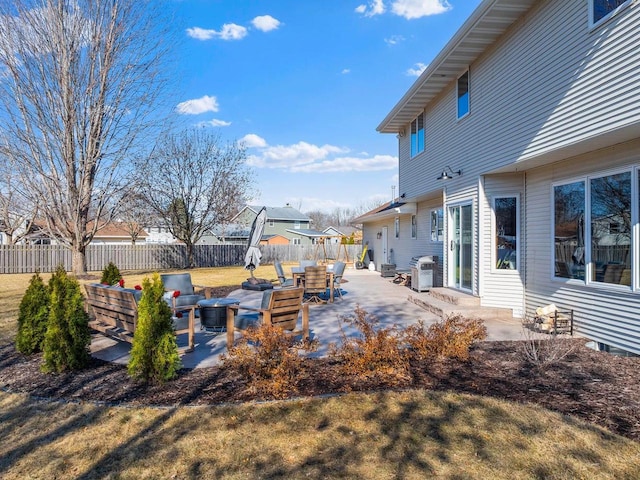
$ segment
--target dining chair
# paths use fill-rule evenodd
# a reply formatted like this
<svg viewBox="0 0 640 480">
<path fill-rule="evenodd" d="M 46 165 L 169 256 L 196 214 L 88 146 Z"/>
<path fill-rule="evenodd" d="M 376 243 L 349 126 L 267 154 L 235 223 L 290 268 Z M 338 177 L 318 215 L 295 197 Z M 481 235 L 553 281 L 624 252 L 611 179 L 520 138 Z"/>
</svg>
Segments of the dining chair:
<svg viewBox="0 0 640 480">
<path fill-rule="evenodd" d="M 342 299 L 342 293 L 340 285 L 346 267 L 346 263 L 338 261 L 339 262 L 335 262 L 333 266 L 334 278 L 333 284 L 331 286 L 334 292 L 334 298 L 336 291 Z"/>
<path fill-rule="evenodd" d="M 326 301 L 319 296 L 325 294 L 327 290 L 326 269 L 325 265 L 320 266 L 309 266 L 305 267 L 304 293 L 306 298 L 309 302 L 320 303 L 326 303 Z"/>
<path fill-rule="evenodd" d="M 275 261 L 274 263 L 274 267 L 276 271 L 277 275 L 279 281 L 281 286 L 284 287 L 293 286 L 293 278 L 286 279 L 285 275 L 284 270 L 281 263 L 279 261 Z"/>
</svg>

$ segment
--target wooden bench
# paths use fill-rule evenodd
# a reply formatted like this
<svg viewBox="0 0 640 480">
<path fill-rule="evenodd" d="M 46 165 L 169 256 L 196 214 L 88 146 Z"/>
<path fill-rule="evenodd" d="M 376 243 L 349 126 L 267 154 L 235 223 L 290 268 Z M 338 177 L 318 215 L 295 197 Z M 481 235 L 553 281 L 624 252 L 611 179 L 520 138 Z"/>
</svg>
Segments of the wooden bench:
<svg viewBox="0 0 640 480">
<path fill-rule="evenodd" d="M 87 294 L 86 302 L 89 308 L 89 312 L 95 318 L 89 322 L 89 326 L 93 329 L 114 338 L 131 343 L 136 329 L 138 316 L 138 307 L 134 292 L 130 290 L 90 284 L 84 286 Z M 188 326 L 175 330 L 176 335 L 188 332 L 188 345 L 184 352 L 194 351 L 195 323 L 195 313 L 196 305 L 179 306 L 181 312 L 188 311 Z"/>
</svg>

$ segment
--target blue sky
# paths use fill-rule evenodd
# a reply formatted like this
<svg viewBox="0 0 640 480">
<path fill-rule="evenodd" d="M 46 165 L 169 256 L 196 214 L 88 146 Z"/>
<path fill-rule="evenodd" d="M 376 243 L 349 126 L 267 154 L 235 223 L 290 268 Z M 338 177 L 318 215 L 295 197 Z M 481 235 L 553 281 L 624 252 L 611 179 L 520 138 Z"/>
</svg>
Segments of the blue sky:
<svg viewBox="0 0 640 480">
<path fill-rule="evenodd" d="M 180 23 L 185 25 L 180 51 L 177 112 L 186 123 L 219 130 L 224 140 L 243 140 L 247 147 L 248 161 L 256 173 L 258 193 L 252 203 L 279 206 L 289 203 L 303 211 L 351 208 L 389 201 L 393 185 L 397 185 L 397 140 L 395 136 L 376 132 L 376 127 L 477 6 L 479 0 L 181 0 L 175 3 Z"/>
</svg>

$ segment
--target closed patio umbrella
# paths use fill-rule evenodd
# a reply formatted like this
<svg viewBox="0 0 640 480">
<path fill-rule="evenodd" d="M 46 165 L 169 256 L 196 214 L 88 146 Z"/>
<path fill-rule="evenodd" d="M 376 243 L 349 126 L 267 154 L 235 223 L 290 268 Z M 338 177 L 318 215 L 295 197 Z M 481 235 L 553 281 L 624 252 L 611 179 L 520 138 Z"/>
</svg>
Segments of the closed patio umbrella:
<svg viewBox="0 0 640 480">
<path fill-rule="evenodd" d="M 245 268 L 250 270 L 252 278 L 253 276 L 253 271 L 260 265 L 261 253 L 259 249 L 260 241 L 263 233 L 267 215 L 266 212 L 266 208 L 263 207 L 258 214 L 255 219 L 252 226 L 248 241 L 248 248 L 245 257 Z"/>
</svg>

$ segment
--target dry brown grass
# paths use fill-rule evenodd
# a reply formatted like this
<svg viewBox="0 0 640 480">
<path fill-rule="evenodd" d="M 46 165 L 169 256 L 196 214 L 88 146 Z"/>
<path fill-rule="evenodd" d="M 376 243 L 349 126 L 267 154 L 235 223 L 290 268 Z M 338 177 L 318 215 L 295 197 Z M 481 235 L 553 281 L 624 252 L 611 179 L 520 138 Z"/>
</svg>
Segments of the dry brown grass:
<svg viewBox="0 0 640 480">
<path fill-rule="evenodd" d="M 374 478 L 484 478 L 501 479 L 547 478 L 636 478 L 640 468 L 640 445 L 595 426 L 539 408 L 477 396 L 408 390 L 400 393 L 352 394 L 341 397 L 216 407 L 140 408 L 113 407 L 90 403 L 44 403 L 21 395 L 0 392 L 0 477 L 4 479 L 95 478 L 137 479 L 142 478 Z M 1 275 L 0 280 L 0 307 L 4 313 L 0 322 L 0 338 L 6 340 L 14 335 L 18 306 L 31 275 Z M 191 271 L 195 283 L 217 286 L 239 284 L 249 273 L 238 267 L 226 269 L 205 269 Z M 146 274 L 123 272 L 128 287 L 140 282 Z M 255 273 L 258 277 L 273 278 L 273 266 L 263 266 Z"/>
<path fill-rule="evenodd" d="M 226 407 L 160 409 L 107 407 L 88 404 L 38 403 L 17 395 L 0 393 L 1 441 L 0 470 L 4 479 L 97 478 L 139 479 L 144 478 L 359 478 L 366 479 L 431 477 L 495 479 L 542 478 L 634 478 L 640 468 L 640 445 L 596 428 L 535 407 L 527 407 L 487 398 L 447 393 L 404 392 L 400 393 L 353 394 L 342 397 Z"/>
</svg>

